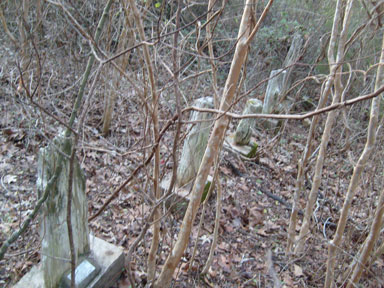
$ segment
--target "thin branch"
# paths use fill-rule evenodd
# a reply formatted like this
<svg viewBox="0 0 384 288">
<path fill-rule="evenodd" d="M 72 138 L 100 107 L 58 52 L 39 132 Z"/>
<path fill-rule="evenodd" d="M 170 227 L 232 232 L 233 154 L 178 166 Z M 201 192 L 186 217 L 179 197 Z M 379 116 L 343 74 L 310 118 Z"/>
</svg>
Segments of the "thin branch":
<svg viewBox="0 0 384 288">
<path fill-rule="evenodd" d="M 20 235 L 24 234 L 29 226 L 31 221 L 35 218 L 41 207 L 41 206 L 46 200 L 48 196 L 50 191 L 55 183 L 61 170 L 61 165 L 59 165 L 59 166 L 52 177 L 47 184 L 44 190 L 44 192 L 42 196 L 37 202 L 31 214 L 29 214 L 27 218 L 22 224 L 19 230 L 13 233 L 2 245 L 0 249 L 0 260 L 2 260 L 3 259 L 6 252 L 10 245 L 16 241 Z"/>
<path fill-rule="evenodd" d="M 211 113 L 215 113 L 219 115 L 217 118 L 219 118 L 225 115 L 234 119 L 256 118 L 273 119 L 299 120 L 303 120 L 310 117 L 346 107 L 357 103 L 363 101 L 368 100 L 374 98 L 378 96 L 384 92 L 384 85 L 374 92 L 341 102 L 333 104 L 323 108 L 310 112 L 303 114 L 247 114 L 241 115 L 233 113 L 226 111 L 222 111 L 217 109 L 201 108 L 193 106 L 183 109 L 183 112 L 194 110 L 195 111 Z M 213 121 L 210 118 L 209 121 Z"/>
<path fill-rule="evenodd" d="M 77 137 L 76 135 L 72 145 L 71 154 L 69 162 L 68 188 L 67 195 L 67 213 L 66 218 L 67 222 L 68 236 L 70 250 L 71 264 L 71 288 L 75 288 L 75 277 L 76 261 L 76 257 L 74 239 L 72 225 L 72 217 L 71 219 L 72 210 L 71 212 L 73 193 L 72 194 L 73 182 L 73 174 L 75 154 L 76 150 Z"/>
<path fill-rule="evenodd" d="M 100 209 L 93 215 L 87 220 L 91 221 L 95 219 L 95 218 L 99 216 L 112 201 L 118 196 L 120 192 L 137 174 L 142 168 L 147 166 L 149 164 L 155 153 L 156 149 L 159 145 L 160 141 L 164 135 L 164 134 L 170 127 L 178 118 L 177 114 L 172 117 L 174 118 L 169 120 L 160 132 L 159 137 L 156 141 L 152 148 L 151 154 L 146 158 L 144 162 L 136 167 L 136 168 L 131 174 L 111 195 L 104 203 Z"/>
</svg>

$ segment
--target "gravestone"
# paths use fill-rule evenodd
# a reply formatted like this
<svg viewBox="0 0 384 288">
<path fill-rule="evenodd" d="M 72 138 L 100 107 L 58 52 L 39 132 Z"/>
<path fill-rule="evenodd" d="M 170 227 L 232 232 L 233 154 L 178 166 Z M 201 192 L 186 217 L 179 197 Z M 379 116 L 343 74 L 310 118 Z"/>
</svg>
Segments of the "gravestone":
<svg viewBox="0 0 384 288">
<path fill-rule="evenodd" d="M 265 95 L 262 111 L 263 114 L 271 114 L 277 111 L 279 106 L 279 102 L 280 98 L 283 93 L 283 89 L 282 91 L 284 80 L 286 79 L 285 75 L 287 72 L 281 69 L 276 70 L 272 70 L 270 74 L 270 79 L 268 83 Z M 278 120 L 274 119 L 265 119 L 261 122 L 264 128 L 273 130 L 278 127 Z"/>
<path fill-rule="evenodd" d="M 290 47 L 290 48 L 285 59 L 283 63 L 284 68 L 289 67 L 284 71 L 288 72 L 282 77 L 284 78 L 282 82 L 282 90 L 285 92 L 288 86 L 289 88 L 290 84 L 290 76 L 294 67 L 293 63 L 296 63 L 300 55 L 299 54 L 303 44 L 303 37 L 299 34 L 301 33 L 295 33 L 292 40 Z"/>
<path fill-rule="evenodd" d="M 38 160 L 38 197 L 40 198 L 49 181 L 55 173 L 58 167 L 62 167 L 58 173 L 56 182 L 50 190 L 48 197 L 41 209 L 40 229 L 41 243 L 41 262 L 22 278 L 14 287 L 18 288 L 25 287 L 31 288 L 44 287 L 48 288 L 61 287 L 69 287 L 71 266 L 70 259 L 70 250 L 67 225 L 67 197 L 69 181 L 69 171 L 70 161 L 68 155 L 71 154 L 72 144 L 70 139 L 60 135 L 53 140 L 51 144 L 44 148 L 40 149 Z M 102 240 L 92 236 L 90 241 L 88 225 L 88 208 L 85 190 L 85 177 L 76 158 L 75 157 L 73 169 L 71 219 L 75 253 L 77 266 L 75 278 L 77 287 L 110 287 L 105 285 L 113 284 L 121 273 L 124 266 L 124 257 L 122 249 L 114 246 Z"/>
<path fill-rule="evenodd" d="M 283 104 L 283 99 L 284 101 L 286 91 L 290 84 L 290 76 L 294 67 L 293 63 L 294 64 L 297 60 L 302 46 L 303 40 L 300 34 L 296 33 L 293 38 L 290 48 L 285 59 L 283 63 L 284 70 L 282 69 L 272 70 L 270 74 L 270 79 L 268 83 L 265 95 L 262 112 L 264 114 L 269 114 L 282 111 L 283 106 L 288 106 Z M 279 121 L 275 119 L 267 119 L 261 122 L 265 128 L 274 130 L 278 127 Z"/>
<path fill-rule="evenodd" d="M 252 118 L 248 118 L 246 119 L 242 119 L 239 123 L 236 130 L 235 135 L 235 143 L 238 145 L 245 145 L 249 144 L 252 134 L 252 129 L 254 129 L 255 128 L 257 119 Z M 243 112 L 243 115 L 248 114 L 257 114 L 262 113 L 263 104 L 261 100 L 257 99 L 249 99 L 246 103 L 245 108 Z"/>
<path fill-rule="evenodd" d="M 283 69 L 279 69 L 277 70 L 272 70 L 270 74 L 270 79 L 268 83 L 265 95 L 262 111 L 263 114 L 270 114 L 276 109 L 279 99 L 280 94 L 281 96 L 283 84 L 284 78 L 284 74 L 286 74 L 286 71 L 281 70 Z"/>
<path fill-rule="evenodd" d="M 68 237 L 67 220 L 67 206 L 68 180 L 70 160 L 58 153 L 57 149 L 61 149 L 61 152 L 70 156 L 72 147 L 71 141 L 63 136 L 59 136 L 54 139 L 53 143 L 47 147 L 40 150 L 38 164 L 38 183 L 39 199 L 49 180 L 53 175 L 57 166 L 60 165 L 59 161 L 63 161 L 62 168 L 59 174 L 56 182 L 49 194 L 48 198 L 42 207 L 41 228 L 40 232 L 42 241 L 42 267 L 44 276 L 44 280 L 47 287 L 55 287 L 60 281 L 65 271 L 71 268 L 70 259 L 70 250 Z M 71 217 L 76 259 L 80 256 L 86 255 L 90 253 L 88 224 L 87 201 L 85 191 L 85 177 L 76 158 L 75 158 L 73 170 L 72 195 L 73 194 Z"/>
<path fill-rule="evenodd" d="M 203 121 L 214 117 L 211 113 L 192 111 L 189 121 L 199 121 L 195 124 L 189 124 L 186 131 L 190 131 L 185 139 L 178 168 L 177 185 L 180 187 L 191 181 L 196 176 L 206 148 L 212 123 L 212 121 Z M 212 97 L 204 97 L 198 99 L 194 102 L 194 106 L 201 108 L 213 108 L 214 106 Z"/>
</svg>

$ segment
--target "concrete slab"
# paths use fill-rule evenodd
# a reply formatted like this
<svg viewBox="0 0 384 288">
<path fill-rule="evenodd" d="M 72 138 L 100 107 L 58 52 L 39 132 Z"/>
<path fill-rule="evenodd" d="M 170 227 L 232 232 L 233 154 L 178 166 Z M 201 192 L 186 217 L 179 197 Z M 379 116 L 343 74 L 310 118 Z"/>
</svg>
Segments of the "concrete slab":
<svg viewBox="0 0 384 288">
<path fill-rule="evenodd" d="M 86 288 L 106 288 L 112 286 L 119 278 L 125 266 L 125 259 L 123 249 L 94 236 L 90 235 L 90 243 L 91 253 L 88 257 L 100 266 L 100 272 Z M 40 288 L 45 287 L 43 278 L 43 274 L 41 269 L 41 265 L 37 265 L 32 268 L 30 272 L 25 275 L 13 288 Z"/>
<path fill-rule="evenodd" d="M 100 269 L 99 265 L 89 258 L 83 258 L 77 266 L 75 270 L 75 275 L 76 283 L 75 281 L 76 288 L 86 288 L 92 280 L 96 278 L 100 271 Z M 61 284 L 60 284 L 62 288 L 70 288 L 71 286 L 71 271 L 70 269 L 64 273 L 64 275 L 61 280 Z"/>
</svg>

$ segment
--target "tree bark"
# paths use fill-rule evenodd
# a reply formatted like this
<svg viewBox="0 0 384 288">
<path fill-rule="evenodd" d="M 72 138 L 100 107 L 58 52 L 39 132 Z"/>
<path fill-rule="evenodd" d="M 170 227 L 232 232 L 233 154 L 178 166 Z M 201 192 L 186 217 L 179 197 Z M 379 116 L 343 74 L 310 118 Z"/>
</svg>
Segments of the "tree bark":
<svg viewBox="0 0 384 288">
<path fill-rule="evenodd" d="M 158 95 L 156 91 L 155 79 L 152 62 L 150 56 L 148 45 L 144 44 L 142 48 L 151 87 L 152 105 L 150 113 L 152 117 L 153 127 L 153 138 L 155 142 L 159 137 L 158 107 Z M 153 230 L 153 235 L 150 250 L 148 256 L 148 281 L 153 281 L 155 277 L 156 267 L 156 258 L 160 237 L 160 222 L 156 220 L 161 217 L 161 212 L 159 208 L 155 208 Z M 153 178 L 153 192 L 156 199 L 160 198 L 159 180 L 160 178 L 160 150 L 157 146 L 154 157 Z M 140 12 L 137 8 L 134 0 L 128 0 L 134 15 L 141 41 L 145 42 L 145 35 Z"/>
<path fill-rule="evenodd" d="M 360 181 L 361 175 L 373 151 L 375 140 L 376 142 L 376 133 L 378 122 L 380 102 L 380 95 L 372 100 L 370 116 L 370 121 L 368 127 L 368 132 L 366 144 L 362 153 L 354 169 L 353 173 L 344 202 L 334 239 L 329 243 L 328 250 L 327 271 L 325 283 L 324 287 L 331 287 L 334 280 L 334 270 L 336 255 L 336 249 L 340 246 L 343 234 L 345 229 L 350 208 L 358 185 Z M 375 86 L 375 91 L 383 85 L 384 79 L 383 62 L 384 64 L 384 38 L 383 36 L 382 48 L 380 60 L 380 65 L 378 69 Z M 358 281 L 358 280 L 362 272 L 355 269 L 354 274 L 352 277 L 352 281 Z M 359 265 L 364 264 L 367 260 L 364 256 L 358 260 L 363 261 Z M 371 248 L 366 248 L 369 250 L 363 250 L 362 255 L 366 254 Z M 380 205 L 377 209 L 381 209 Z"/>
<path fill-rule="evenodd" d="M 315 115 L 312 120 L 307 138 L 306 145 L 301 158 L 298 164 L 298 172 L 297 176 L 291 215 L 288 231 L 286 252 L 289 253 L 292 249 L 295 241 L 295 233 L 297 222 L 297 217 L 299 209 L 298 202 L 300 195 L 304 193 L 304 179 L 307 163 L 313 149 L 312 141 L 314 137 L 316 128 L 319 121 L 319 115 Z M 331 64 L 335 64 L 335 47 L 337 39 L 339 23 L 341 17 L 342 1 L 340 0 L 336 3 L 336 7 L 333 24 L 328 52 L 328 61 L 330 68 L 330 74 L 326 82 L 317 107 L 317 110 L 322 109 L 325 105 L 331 92 L 337 66 Z"/>
<path fill-rule="evenodd" d="M 117 90 L 120 85 L 120 80 L 123 75 L 120 71 L 118 71 L 113 67 L 111 68 L 112 80 L 112 89 L 109 90 L 109 93 L 106 92 L 105 99 L 104 112 L 102 122 L 102 132 L 104 136 L 107 136 L 109 132 L 113 116 L 113 110 L 116 102 Z M 131 19 L 133 16 L 131 10 L 128 5 L 123 3 L 124 7 L 123 23 L 124 23 L 123 27 L 118 40 L 117 51 L 121 51 L 125 49 L 134 45 L 135 40 L 133 30 L 131 23 Z M 119 65 L 122 70 L 125 71 L 128 65 L 130 55 L 130 51 L 119 57 L 116 61 L 116 65 Z"/>
<path fill-rule="evenodd" d="M 321 183 L 321 179 L 327 148 L 331 134 L 331 130 L 336 118 L 338 111 L 334 110 L 328 114 L 324 130 L 321 141 L 319 153 L 315 165 L 315 173 L 311 190 L 309 194 L 302 226 L 300 231 L 298 244 L 294 252 L 297 254 L 302 252 L 309 232 L 310 224 L 313 212 L 313 208 L 316 201 L 319 188 Z M 336 70 L 334 84 L 334 95 L 332 100 L 332 104 L 339 103 L 343 92 L 343 89 L 341 80 L 342 66 L 338 63 L 341 63 L 344 57 L 345 43 L 348 31 L 350 17 L 353 0 L 348 0 L 345 8 L 343 25 L 339 40 L 337 52 L 336 63 L 330 64 L 337 67 Z M 335 17 L 334 21 L 339 21 Z"/>
<path fill-rule="evenodd" d="M 193 187 L 190 201 L 182 223 L 178 238 L 162 269 L 161 273 L 154 286 L 158 288 L 169 287 L 172 280 L 173 274 L 187 246 L 192 227 L 201 199 L 201 198 L 210 169 L 218 153 L 220 144 L 225 134 L 228 121 L 228 117 L 222 116 L 215 124 L 211 135 L 198 173 Z M 234 56 L 226 83 L 220 107 L 221 110 L 227 110 L 233 99 L 237 87 L 237 83 L 250 41 L 255 34 L 273 2 L 273 0 L 270 0 L 264 10 L 258 22 L 251 32 L 251 21 L 254 13 L 253 8 L 255 4 L 255 0 L 247 0 L 244 10 L 239 30 L 238 39 Z"/>
</svg>

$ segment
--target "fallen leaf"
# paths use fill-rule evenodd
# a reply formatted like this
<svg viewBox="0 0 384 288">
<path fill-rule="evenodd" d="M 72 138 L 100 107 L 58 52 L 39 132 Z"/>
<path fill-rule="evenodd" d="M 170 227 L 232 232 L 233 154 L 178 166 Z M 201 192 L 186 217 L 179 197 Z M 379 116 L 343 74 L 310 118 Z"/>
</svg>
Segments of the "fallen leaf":
<svg viewBox="0 0 384 288">
<path fill-rule="evenodd" d="M 291 277 L 288 273 L 284 273 L 283 280 L 286 288 L 287 287 L 294 287 L 294 282 Z"/>
<path fill-rule="evenodd" d="M 3 180 L 5 182 L 3 183 L 9 184 L 13 183 L 17 181 L 17 176 L 13 175 L 6 175 Z"/>
<path fill-rule="evenodd" d="M 259 229 L 255 232 L 258 234 L 262 236 L 268 236 L 268 235 L 265 230 L 265 227 Z"/>
<path fill-rule="evenodd" d="M 225 272 L 230 273 L 231 271 L 231 266 L 230 259 L 225 255 L 220 255 L 219 259 L 218 264 L 223 270 Z"/>
<path fill-rule="evenodd" d="M 300 277 L 304 275 L 303 272 L 302 268 L 299 266 L 295 264 L 294 265 L 294 274 L 296 277 Z"/>
</svg>

